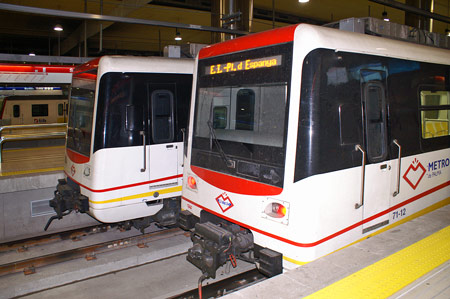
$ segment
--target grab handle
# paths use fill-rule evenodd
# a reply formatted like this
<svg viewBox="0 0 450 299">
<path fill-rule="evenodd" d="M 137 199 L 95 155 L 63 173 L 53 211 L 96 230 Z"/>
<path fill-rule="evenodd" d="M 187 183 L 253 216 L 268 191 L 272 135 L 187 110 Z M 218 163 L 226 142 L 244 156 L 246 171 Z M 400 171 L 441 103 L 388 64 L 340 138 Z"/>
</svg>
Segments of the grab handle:
<svg viewBox="0 0 450 299">
<path fill-rule="evenodd" d="M 401 167 L 401 146 L 398 142 L 397 139 L 394 139 L 393 142 L 398 148 L 398 161 L 397 178 L 397 186 L 396 191 L 394 191 L 393 195 L 394 197 L 398 195 L 400 191 L 400 185 Z"/>
<path fill-rule="evenodd" d="M 143 172 L 147 171 L 146 170 L 146 144 L 145 131 L 140 131 L 140 135 L 144 136 L 143 137 L 143 164 L 144 162 L 143 167 L 140 171 Z"/>
<path fill-rule="evenodd" d="M 355 151 L 359 151 L 358 150 L 362 153 L 362 161 L 361 180 L 361 187 L 360 202 L 355 204 L 355 209 L 359 209 L 364 203 L 364 192 L 365 174 L 366 157 L 366 153 L 359 144 L 355 146 Z"/>
</svg>

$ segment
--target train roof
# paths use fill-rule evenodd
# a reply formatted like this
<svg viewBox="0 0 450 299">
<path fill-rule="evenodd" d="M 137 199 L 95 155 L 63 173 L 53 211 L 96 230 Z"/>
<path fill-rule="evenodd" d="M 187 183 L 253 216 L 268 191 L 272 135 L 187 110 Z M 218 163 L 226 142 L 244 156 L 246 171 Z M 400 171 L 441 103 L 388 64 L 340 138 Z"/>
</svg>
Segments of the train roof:
<svg viewBox="0 0 450 299">
<path fill-rule="evenodd" d="M 133 72 L 140 73 L 138 72 L 153 73 L 181 73 L 192 74 L 194 67 L 194 60 L 192 59 L 171 58 L 155 57 L 120 56 L 104 56 L 90 61 L 84 64 L 79 66 L 75 69 L 74 73 L 86 72 L 92 69 L 98 68 L 98 75 L 100 78 L 102 74 L 108 72 Z"/>
<path fill-rule="evenodd" d="M 383 56 L 426 62 L 450 65 L 450 50 L 408 42 L 347 31 L 307 24 L 298 24 L 241 37 L 205 47 L 199 51 L 199 59 L 203 59 L 242 51 L 294 41 L 294 52 L 299 54 L 302 53 L 305 55 L 311 51 L 318 48 L 324 48 L 333 49 L 339 51 L 360 53 Z"/>
</svg>

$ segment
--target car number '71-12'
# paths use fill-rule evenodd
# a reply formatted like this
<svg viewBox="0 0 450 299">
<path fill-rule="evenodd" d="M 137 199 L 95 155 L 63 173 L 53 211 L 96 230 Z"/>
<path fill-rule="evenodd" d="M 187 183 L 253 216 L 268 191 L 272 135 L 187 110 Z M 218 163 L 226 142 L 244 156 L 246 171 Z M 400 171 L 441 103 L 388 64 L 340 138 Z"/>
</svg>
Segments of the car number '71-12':
<svg viewBox="0 0 450 299">
<path fill-rule="evenodd" d="M 396 219 L 400 217 L 402 217 L 406 215 L 406 208 L 401 208 L 403 209 L 400 209 L 396 211 L 392 212 L 392 219 Z"/>
</svg>

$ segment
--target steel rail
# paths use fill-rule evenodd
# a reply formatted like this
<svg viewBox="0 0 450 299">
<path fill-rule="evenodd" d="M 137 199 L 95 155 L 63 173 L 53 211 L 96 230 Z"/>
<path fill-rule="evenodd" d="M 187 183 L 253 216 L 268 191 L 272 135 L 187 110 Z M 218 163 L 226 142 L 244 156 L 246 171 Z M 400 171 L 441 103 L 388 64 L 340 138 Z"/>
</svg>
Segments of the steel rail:
<svg viewBox="0 0 450 299">
<path fill-rule="evenodd" d="M 29 238 L 16 240 L 3 243 L 0 244 L 0 253 L 16 250 L 20 251 L 25 251 L 34 246 L 44 245 L 70 239 L 74 240 L 78 240 L 79 238 L 99 233 L 106 232 L 115 225 L 94 225 L 92 226 L 76 229 L 55 233 L 48 234 Z"/>
<path fill-rule="evenodd" d="M 74 249 L 67 250 L 55 253 L 0 265 L 0 277 L 5 275 L 19 272 L 23 272 L 26 274 L 31 274 L 35 272 L 36 268 L 51 265 L 80 258 L 95 259 L 97 254 L 99 254 L 133 246 L 143 247 L 146 243 L 168 238 L 179 235 L 185 234 L 185 232 L 178 228 L 173 228 L 161 231 L 153 232 L 142 235 L 115 240 Z"/>
<path fill-rule="evenodd" d="M 213 283 L 209 284 L 202 287 L 203 298 L 217 298 L 233 292 L 243 288 L 250 285 L 255 284 L 268 278 L 256 269 L 253 269 Z M 184 293 L 170 297 L 168 298 L 170 299 L 199 298 L 198 289 L 193 289 Z"/>
<path fill-rule="evenodd" d="M 96 14 L 74 12 L 34 7 L 0 3 L 0 10 L 10 11 L 33 14 L 79 19 L 85 20 L 106 21 L 134 24 L 157 26 L 184 29 L 224 33 L 232 34 L 245 35 L 250 33 L 246 31 L 234 30 L 222 28 L 200 25 L 169 22 L 131 18 Z"/>
</svg>

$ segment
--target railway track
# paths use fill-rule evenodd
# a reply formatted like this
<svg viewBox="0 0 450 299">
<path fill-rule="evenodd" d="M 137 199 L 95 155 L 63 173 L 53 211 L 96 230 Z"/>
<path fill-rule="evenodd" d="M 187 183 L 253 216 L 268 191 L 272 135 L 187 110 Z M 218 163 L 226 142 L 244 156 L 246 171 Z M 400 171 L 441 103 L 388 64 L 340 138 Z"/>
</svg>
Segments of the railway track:
<svg viewBox="0 0 450 299">
<path fill-rule="evenodd" d="M 12 273 L 22 272 L 27 275 L 35 273 L 37 268 L 55 264 L 75 259 L 82 258 L 89 260 L 96 259 L 99 254 L 133 246 L 145 247 L 147 243 L 161 239 L 168 238 L 177 235 L 184 234 L 185 232 L 177 228 L 165 229 L 129 237 L 116 239 L 108 241 L 80 247 L 18 260 L 13 262 L 0 264 L 0 277 Z M 56 242 L 69 239 L 76 240 L 82 237 L 107 231 L 110 227 L 108 226 L 97 226 L 87 229 L 79 230 L 30 239 L 19 242 L 14 242 L 0 245 L 0 253 L 15 250 L 19 252 L 26 252 L 30 247 L 54 244 Z"/>
<path fill-rule="evenodd" d="M 86 289 L 93 285 L 102 285 L 105 280 L 108 287 L 95 290 L 101 298 L 110 296 L 108 290 L 113 285 L 119 286 L 126 281 L 135 285 L 137 293 L 141 288 L 161 288 L 146 297 L 151 298 L 198 298 L 197 282 L 202 272 L 186 261 L 186 251 L 191 244 L 187 233 L 179 229 L 167 229 L 159 231 L 114 239 L 85 246 L 78 246 L 92 239 L 104 239 L 107 234 L 121 235 L 130 233 L 130 231 L 123 232 L 108 226 L 95 227 L 56 234 L 0 245 L 0 287 L 5 298 L 15 297 L 40 296 L 47 298 L 60 298 L 66 291 L 71 290 L 62 297 L 72 298 L 74 288 L 89 293 Z M 255 267 L 250 264 L 241 264 L 236 268 L 231 268 L 219 274 L 216 280 L 204 280 L 202 290 L 204 298 L 219 297 L 253 282 L 263 279 L 258 272 L 239 274 Z M 67 244 L 74 244 L 79 247 L 60 251 L 61 246 L 60 241 Z M 5 263 L 1 261 L 8 261 L 7 254 L 22 257 L 15 261 Z M 58 252 L 47 253 L 47 246 Z M 121 295 L 113 294 L 117 297 L 132 296 L 128 293 Z M 27 257 L 37 253 L 46 253 L 31 257 Z M 129 262 L 133 259 L 139 262 Z M 231 279 L 226 279 L 231 276 L 236 276 Z M 214 282 L 224 280 L 219 284 Z"/>
<path fill-rule="evenodd" d="M 246 271 L 225 279 L 193 289 L 175 296 L 169 297 L 171 299 L 182 299 L 213 298 L 218 298 L 248 286 L 259 282 L 268 278 L 262 274 L 256 269 L 251 269 L 253 270 Z"/>
<path fill-rule="evenodd" d="M 95 234 L 100 233 L 106 232 L 114 227 L 110 225 L 96 225 L 62 232 L 48 234 L 41 236 L 34 237 L 2 243 L 0 245 L 0 254 L 16 250 L 19 252 L 23 252 L 33 247 L 38 246 L 46 245 L 70 239 L 71 240 L 76 241 L 83 237 Z"/>
</svg>

